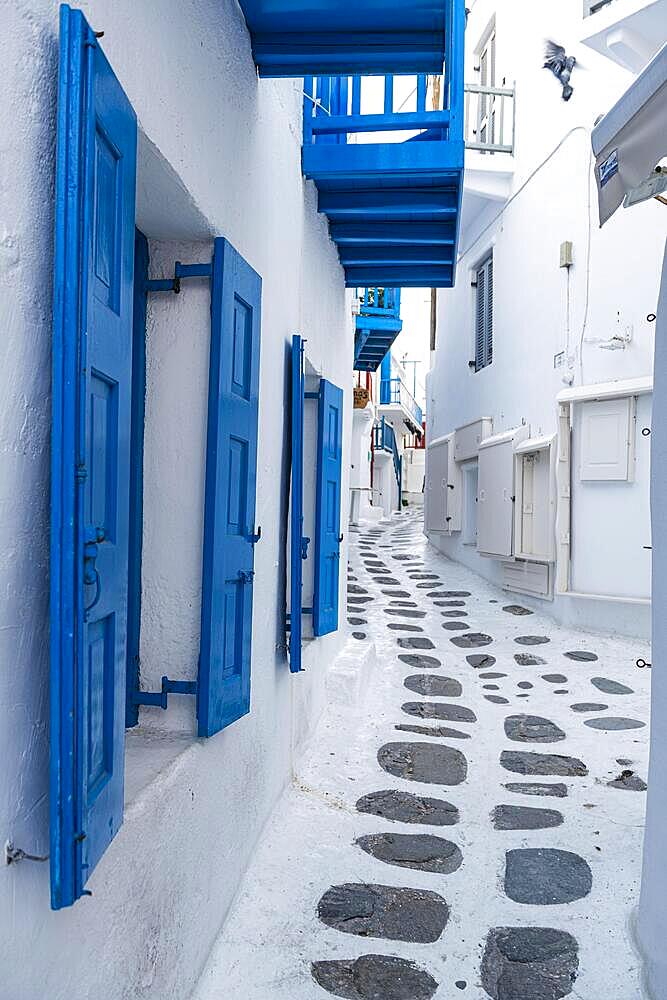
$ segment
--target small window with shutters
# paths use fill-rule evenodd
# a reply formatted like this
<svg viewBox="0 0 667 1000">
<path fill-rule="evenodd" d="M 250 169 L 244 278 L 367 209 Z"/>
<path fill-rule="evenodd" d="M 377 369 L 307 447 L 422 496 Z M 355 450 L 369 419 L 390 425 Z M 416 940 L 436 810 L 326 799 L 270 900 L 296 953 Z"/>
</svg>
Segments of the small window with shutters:
<svg viewBox="0 0 667 1000">
<path fill-rule="evenodd" d="M 476 267 L 475 278 L 476 293 L 475 300 L 475 372 L 479 371 L 492 363 L 493 357 L 493 254 L 491 253 Z"/>
</svg>

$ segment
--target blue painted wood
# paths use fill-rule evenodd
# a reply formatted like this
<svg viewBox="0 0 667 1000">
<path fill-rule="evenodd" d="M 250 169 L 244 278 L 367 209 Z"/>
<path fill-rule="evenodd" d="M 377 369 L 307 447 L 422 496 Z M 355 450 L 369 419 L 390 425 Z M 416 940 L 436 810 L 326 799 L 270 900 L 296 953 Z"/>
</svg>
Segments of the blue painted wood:
<svg viewBox="0 0 667 1000">
<path fill-rule="evenodd" d="M 445 55 L 445 26 L 446 10 L 453 0 L 386 0 L 381 5 L 373 0 L 358 0 L 354 4 L 344 0 L 313 0 L 306 5 L 296 5 L 290 0 L 240 0 L 251 35 L 253 54 L 261 75 L 297 77 L 315 74 L 396 73 L 440 73 Z"/>
<path fill-rule="evenodd" d="M 126 703 L 126 728 L 138 725 L 138 706 L 133 697 L 134 692 L 139 690 L 140 659 L 139 654 L 141 615 L 141 590 L 143 523 L 143 474 L 146 368 L 145 338 L 146 330 L 147 287 L 149 263 L 148 242 L 144 234 L 136 230 L 135 239 L 131 414 L 130 515 L 129 520 L 127 656 Z"/>
<path fill-rule="evenodd" d="M 85 892 L 85 883 L 122 823 L 123 807 L 131 400 L 135 186 L 137 127 L 134 113 L 83 15 L 63 4 L 60 13 L 60 51 L 56 172 L 52 427 L 51 562 L 50 621 L 51 625 L 50 826 L 51 906 L 56 909 L 70 905 Z"/>
<path fill-rule="evenodd" d="M 386 288 L 366 288 L 360 300 L 360 311 L 356 319 L 354 371 L 375 371 L 389 350 L 402 328 L 402 321 L 400 317 L 400 289 Z M 341 248 L 341 257 L 347 248 L 344 244 Z"/>
<path fill-rule="evenodd" d="M 343 409 L 344 395 L 342 389 L 321 378 L 318 399 L 318 428 L 317 451 L 315 558 L 314 571 L 313 626 L 314 636 L 321 636 L 337 630 L 338 626 L 340 556 L 340 534 Z"/>
<path fill-rule="evenodd" d="M 290 671 L 297 674 L 302 668 L 301 657 L 303 598 L 303 562 L 306 558 L 309 540 L 303 536 L 303 436 L 304 414 L 304 348 L 302 338 L 295 334 L 292 339 L 291 366 L 291 495 L 290 518 L 290 606 L 288 626 L 288 642 Z"/>
<path fill-rule="evenodd" d="M 215 239 L 211 287 L 211 329 L 205 495 L 200 655 L 197 707 L 199 736 L 212 736 L 250 711 L 255 524 L 262 279 L 225 238 Z"/>
</svg>

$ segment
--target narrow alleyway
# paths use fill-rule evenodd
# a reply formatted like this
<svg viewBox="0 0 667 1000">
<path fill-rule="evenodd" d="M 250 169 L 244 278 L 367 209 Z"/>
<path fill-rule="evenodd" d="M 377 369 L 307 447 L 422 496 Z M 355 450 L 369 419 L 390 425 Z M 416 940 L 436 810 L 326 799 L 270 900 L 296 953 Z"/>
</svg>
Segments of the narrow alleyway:
<svg viewBox="0 0 667 1000">
<path fill-rule="evenodd" d="M 367 524 L 352 532 L 348 590 L 349 645 L 330 677 L 331 703 L 313 739 L 303 749 L 293 782 L 271 819 L 197 991 L 195 1000 L 323 1000 L 328 994 L 358 1000 L 483 1000 L 554 1000 L 568 995 L 586 1000 L 636 1000 L 642 996 L 637 958 L 631 944 L 632 912 L 638 898 L 647 765 L 650 670 L 636 665 L 651 658 L 646 644 L 565 629 L 435 552 L 421 535 L 421 509 L 413 509 L 386 525 Z"/>
</svg>

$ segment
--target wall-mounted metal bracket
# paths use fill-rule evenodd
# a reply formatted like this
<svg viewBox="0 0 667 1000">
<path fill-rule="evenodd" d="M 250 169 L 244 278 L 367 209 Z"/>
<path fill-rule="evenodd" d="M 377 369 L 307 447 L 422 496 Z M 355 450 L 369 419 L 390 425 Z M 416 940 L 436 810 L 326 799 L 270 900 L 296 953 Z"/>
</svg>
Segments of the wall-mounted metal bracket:
<svg viewBox="0 0 667 1000">
<path fill-rule="evenodd" d="M 205 278 L 210 279 L 212 275 L 212 263 L 183 264 L 176 260 L 174 267 L 174 279 L 151 279 L 145 282 L 146 292 L 170 291 L 179 294 L 181 289 L 181 281 L 186 279 L 197 278 Z"/>
<path fill-rule="evenodd" d="M 168 706 L 168 695 L 171 693 L 176 694 L 193 695 L 197 696 L 197 681 L 185 681 L 171 680 L 167 676 L 163 676 L 161 680 L 161 691 L 157 692 L 149 692 L 135 691 L 132 697 L 133 703 L 137 705 L 152 706 L 159 707 L 166 710 Z"/>
</svg>

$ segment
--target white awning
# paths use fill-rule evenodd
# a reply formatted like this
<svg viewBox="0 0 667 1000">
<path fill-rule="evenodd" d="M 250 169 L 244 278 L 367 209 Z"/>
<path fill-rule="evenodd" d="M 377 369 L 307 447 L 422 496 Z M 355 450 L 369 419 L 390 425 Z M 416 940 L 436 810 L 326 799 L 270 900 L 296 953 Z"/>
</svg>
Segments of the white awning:
<svg viewBox="0 0 667 1000">
<path fill-rule="evenodd" d="M 623 95 L 593 130 L 592 143 L 596 161 L 595 173 L 599 196 L 600 225 L 604 224 L 622 203 L 626 194 L 641 184 L 649 177 L 656 166 L 667 154 L 667 44 L 665 44 Z"/>
</svg>

